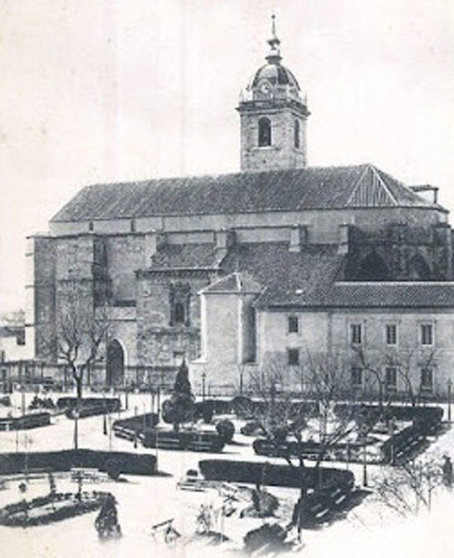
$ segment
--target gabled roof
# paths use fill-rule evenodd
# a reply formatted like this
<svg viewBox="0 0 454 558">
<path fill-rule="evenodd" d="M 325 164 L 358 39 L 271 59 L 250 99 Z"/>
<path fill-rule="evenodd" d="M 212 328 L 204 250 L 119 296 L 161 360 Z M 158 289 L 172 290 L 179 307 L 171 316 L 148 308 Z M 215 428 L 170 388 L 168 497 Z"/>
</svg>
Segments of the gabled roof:
<svg viewBox="0 0 454 558">
<path fill-rule="evenodd" d="M 445 211 L 440 206 L 427 202 L 394 178 L 369 164 L 356 166 L 334 167 L 319 167 L 291 170 L 280 170 L 195 177 L 160 179 L 137 182 L 95 185 L 84 188 L 52 218 L 51 222 L 82 221 L 103 219 L 134 218 L 167 215 L 223 214 L 274 211 L 297 211 L 313 209 L 337 209 L 359 207 L 387 207 L 394 206 L 435 208 Z"/>
<path fill-rule="evenodd" d="M 241 274 L 247 273 L 256 282 L 263 287 L 263 291 L 259 298 L 260 305 L 267 306 L 273 304 L 285 303 L 294 299 L 299 301 L 302 297 L 312 304 L 318 303 L 341 270 L 345 256 L 337 255 L 337 247 L 329 245 L 313 245 L 303 246 L 300 252 L 290 252 L 288 243 L 268 243 L 243 244 L 234 246 L 229 252 L 223 261 L 222 268 L 226 270 L 233 269 L 239 270 Z"/>
<path fill-rule="evenodd" d="M 216 281 L 204 288 L 201 292 L 206 294 L 227 293 L 259 294 L 264 288 L 247 273 L 235 272 Z"/>
</svg>

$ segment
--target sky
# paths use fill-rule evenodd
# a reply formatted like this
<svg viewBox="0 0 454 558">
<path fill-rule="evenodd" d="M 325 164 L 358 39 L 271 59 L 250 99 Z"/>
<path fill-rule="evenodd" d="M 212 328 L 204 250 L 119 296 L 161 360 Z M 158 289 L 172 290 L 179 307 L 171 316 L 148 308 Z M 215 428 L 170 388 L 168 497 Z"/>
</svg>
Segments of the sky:
<svg viewBox="0 0 454 558">
<path fill-rule="evenodd" d="M 440 203 L 454 210 L 454 0 L 76 0 L 0 0 L 0 313 L 24 306 L 26 276 L 25 267 L 26 235 L 46 231 L 49 218 L 85 185 L 160 177 L 239 171 L 239 118 L 235 108 L 242 90 L 265 58 L 271 13 L 276 13 L 283 62 L 296 75 L 307 96 L 311 114 L 308 124 L 308 157 L 310 166 L 373 163 L 408 184 L 430 184 L 440 187 Z"/>
</svg>

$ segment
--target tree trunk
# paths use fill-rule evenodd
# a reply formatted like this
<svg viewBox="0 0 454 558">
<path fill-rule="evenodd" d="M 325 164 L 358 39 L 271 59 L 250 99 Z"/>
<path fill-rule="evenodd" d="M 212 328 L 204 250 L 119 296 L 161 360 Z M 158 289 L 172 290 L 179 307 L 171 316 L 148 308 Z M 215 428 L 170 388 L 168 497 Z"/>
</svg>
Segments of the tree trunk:
<svg viewBox="0 0 454 558">
<path fill-rule="evenodd" d="M 82 377 L 75 376 L 76 388 L 77 398 L 77 402 L 78 406 L 79 406 L 82 400 L 83 394 Z"/>
</svg>

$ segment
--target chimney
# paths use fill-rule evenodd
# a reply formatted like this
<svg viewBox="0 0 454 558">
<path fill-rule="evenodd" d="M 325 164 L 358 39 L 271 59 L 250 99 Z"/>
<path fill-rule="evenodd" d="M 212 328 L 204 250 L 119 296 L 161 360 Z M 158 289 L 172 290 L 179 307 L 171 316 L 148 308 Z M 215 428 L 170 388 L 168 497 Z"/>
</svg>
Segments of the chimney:
<svg viewBox="0 0 454 558">
<path fill-rule="evenodd" d="M 144 267 L 147 268 L 151 263 L 152 258 L 158 250 L 159 246 L 163 244 L 165 240 L 165 236 L 160 232 L 155 230 L 151 230 L 145 234 L 145 258 Z"/>
<path fill-rule="evenodd" d="M 308 229 L 307 225 L 294 225 L 290 230 L 290 235 L 289 252 L 300 252 L 302 246 L 308 244 Z"/>
<path fill-rule="evenodd" d="M 337 251 L 339 255 L 344 255 L 348 254 L 349 250 L 349 230 L 350 224 L 344 223 L 339 225 L 338 232 L 339 230 L 338 237 L 338 249 Z"/>
<path fill-rule="evenodd" d="M 226 229 L 221 229 L 215 232 L 215 249 L 217 258 L 216 259 L 220 262 L 227 254 L 228 250 L 235 242 L 235 231 Z"/>
</svg>

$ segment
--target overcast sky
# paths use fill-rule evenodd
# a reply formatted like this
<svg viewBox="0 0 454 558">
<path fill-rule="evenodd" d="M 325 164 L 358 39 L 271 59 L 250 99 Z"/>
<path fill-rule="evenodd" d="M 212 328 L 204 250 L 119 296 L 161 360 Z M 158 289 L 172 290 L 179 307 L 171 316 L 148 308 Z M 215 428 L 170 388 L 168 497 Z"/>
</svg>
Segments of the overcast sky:
<svg viewBox="0 0 454 558">
<path fill-rule="evenodd" d="M 231 172 L 239 169 L 239 117 L 235 110 L 240 92 L 263 61 L 270 32 L 270 15 L 275 10 L 284 63 L 294 72 L 309 99 L 309 165 L 339 165 L 371 162 L 409 184 L 430 183 L 441 187 L 441 203 L 454 209 L 454 0 L 0 0 L 0 273 L 1 289 L 0 310 L 23 306 L 25 277 L 25 235 L 46 230 L 49 218 L 83 186 L 92 183 L 192 174 Z"/>
</svg>

